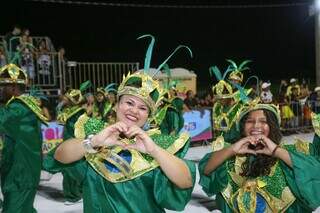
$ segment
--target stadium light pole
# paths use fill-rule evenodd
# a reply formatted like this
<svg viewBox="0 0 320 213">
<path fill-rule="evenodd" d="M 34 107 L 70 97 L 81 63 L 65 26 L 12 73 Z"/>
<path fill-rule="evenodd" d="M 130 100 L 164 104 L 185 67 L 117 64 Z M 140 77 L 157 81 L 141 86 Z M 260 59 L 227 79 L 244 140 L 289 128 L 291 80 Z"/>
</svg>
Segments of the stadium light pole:
<svg viewBox="0 0 320 213">
<path fill-rule="evenodd" d="M 310 10 L 311 15 L 314 15 L 315 19 L 315 39 L 316 61 L 316 86 L 320 86 L 320 0 L 315 0 L 314 3 L 314 4 Z"/>
</svg>

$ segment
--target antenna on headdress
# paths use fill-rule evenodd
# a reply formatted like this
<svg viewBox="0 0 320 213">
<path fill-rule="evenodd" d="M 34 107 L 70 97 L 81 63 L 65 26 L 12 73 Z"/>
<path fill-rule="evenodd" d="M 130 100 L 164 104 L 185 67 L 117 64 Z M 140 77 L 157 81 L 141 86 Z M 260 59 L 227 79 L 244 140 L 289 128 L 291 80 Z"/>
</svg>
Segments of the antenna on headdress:
<svg viewBox="0 0 320 213">
<path fill-rule="evenodd" d="M 150 37 L 151 39 L 150 43 L 147 50 L 144 63 L 144 69 L 143 69 L 145 73 L 149 72 L 151 61 L 153 49 L 155 41 L 154 35 L 153 37 L 151 34 L 145 34 L 147 35 L 143 35 L 137 38 L 137 40 L 141 39 L 142 38 Z"/>
<path fill-rule="evenodd" d="M 158 66 L 157 70 L 153 73 L 152 77 L 154 77 L 161 69 L 167 62 L 178 50 L 182 48 L 186 48 L 187 49 L 189 53 L 191 58 L 193 57 L 193 55 L 191 49 L 187 46 L 183 45 L 179 45 L 165 60 L 163 63 Z"/>
</svg>

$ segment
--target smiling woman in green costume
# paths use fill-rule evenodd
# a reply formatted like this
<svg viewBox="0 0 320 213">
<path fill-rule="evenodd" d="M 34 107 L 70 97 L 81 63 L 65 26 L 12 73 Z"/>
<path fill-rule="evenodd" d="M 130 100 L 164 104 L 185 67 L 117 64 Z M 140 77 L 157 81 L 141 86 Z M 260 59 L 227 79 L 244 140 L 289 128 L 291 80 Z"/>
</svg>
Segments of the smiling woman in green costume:
<svg viewBox="0 0 320 213">
<path fill-rule="evenodd" d="M 191 138 L 185 133 L 174 136 L 160 134 L 159 129 L 146 129 L 148 120 L 152 118 L 162 98 L 162 90 L 157 81 L 153 79 L 148 72 L 154 40 L 152 35 L 146 35 L 139 38 L 151 37 L 152 39 L 148 49 L 143 72 L 129 73 L 118 87 L 118 102 L 115 107 L 117 121 L 113 124 L 107 124 L 100 120 L 83 115 L 77 120 L 75 134 L 76 138 L 65 141 L 57 149 L 54 156 L 59 163 L 52 161 L 52 166 L 63 166 L 74 165 L 74 176 L 83 181 L 84 212 L 163 212 L 167 209 L 182 211 L 191 197 L 195 179 L 195 166 L 192 162 L 182 159 L 186 153 Z M 159 71 L 163 65 L 173 54 L 173 52 L 158 69 Z M 179 46 L 175 51 L 186 46 Z"/>
<path fill-rule="evenodd" d="M 199 163 L 200 183 L 204 190 L 209 196 L 216 195 L 216 199 L 218 207 L 222 212 L 239 212 L 243 213 L 266 212 L 311 212 L 320 205 L 320 180 L 319 171 L 320 167 L 319 152 L 319 141 L 312 143 L 296 139 L 294 144 L 283 144 L 282 137 L 280 130 L 280 116 L 278 108 L 272 104 L 260 104 L 258 99 L 248 101 L 246 105 L 241 109 L 237 123 L 241 136 L 235 143 L 231 144 L 224 141 L 222 137 L 213 143 L 213 152 L 206 155 Z"/>
</svg>

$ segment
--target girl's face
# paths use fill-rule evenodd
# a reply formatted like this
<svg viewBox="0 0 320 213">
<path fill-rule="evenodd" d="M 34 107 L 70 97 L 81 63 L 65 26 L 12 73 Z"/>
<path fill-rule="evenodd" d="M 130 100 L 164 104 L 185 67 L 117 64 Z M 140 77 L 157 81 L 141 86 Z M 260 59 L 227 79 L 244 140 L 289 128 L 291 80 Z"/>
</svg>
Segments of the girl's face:
<svg viewBox="0 0 320 213">
<path fill-rule="evenodd" d="M 148 118 L 149 113 L 149 109 L 145 103 L 139 98 L 131 95 L 122 95 L 118 103 L 116 105 L 116 111 L 117 121 L 120 121 L 126 123 L 129 127 L 135 125 L 141 127 L 144 125 Z"/>
<path fill-rule="evenodd" d="M 264 110 L 258 110 L 250 112 L 244 124 L 244 130 L 245 136 L 256 135 L 264 135 L 267 137 L 268 137 L 270 130 L 270 128 L 267 122 L 267 119 L 263 111 Z"/>
<path fill-rule="evenodd" d="M 109 102 L 114 103 L 116 102 L 116 95 L 113 93 L 108 93 L 108 98 Z"/>
<path fill-rule="evenodd" d="M 103 101 L 105 97 L 104 96 L 103 94 L 99 92 L 99 93 L 96 94 L 96 99 L 98 103 L 99 101 L 99 103 Z"/>
</svg>

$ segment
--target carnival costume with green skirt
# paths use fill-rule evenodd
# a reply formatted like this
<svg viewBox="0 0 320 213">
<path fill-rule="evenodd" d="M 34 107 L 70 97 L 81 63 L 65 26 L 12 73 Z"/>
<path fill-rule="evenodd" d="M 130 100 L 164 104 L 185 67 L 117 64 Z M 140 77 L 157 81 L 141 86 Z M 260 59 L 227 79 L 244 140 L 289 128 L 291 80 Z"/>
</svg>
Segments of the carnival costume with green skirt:
<svg viewBox="0 0 320 213">
<path fill-rule="evenodd" d="M 2 153 L 1 168 L 1 186 L 4 197 L 2 212 L 17 213 L 23 213 L 36 212 L 36 210 L 32 207 L 40 179 L 42 152 L 42 140 L 41 123 L 48 120 L 42 113 L 40 106 L 40 101 L 35 97 L 28 95 L 20 95 L 9 100 L 6 105 L 0 108 L 0 131 L 4 136 L 4 141 Z M 19 81 L 22 75 L 27 75 L 14 64 L 9 64 L 1 69 L 0 74 L 1 83 L 24 83 Z M 10 76 L 10 80 L 7 76 Z"/>
<path fill-rule="evenodd" d="M 80 116 L 85 113 L 85 109 L 81 107 L 81 102 L 83 101 L 83 97 L 82 92 L 92 85 L 88 80 L 80 85 L 79 90 L 75 89 L 68 90 L 65 96 L 72 102 L 72 106 L 65 107 L 57 116 L 57 120 L 59 123 L 64 125 L 63 136 L 63 141 L 75 137 L 74 133 L 75 129 L 74 125 Z M 73 169 L 65 168 L 60 171 L 63 176 L 63 183 L 62 181 L 63 188 L 63 192 L 65 200 L 71 202 L 76 202 L 82 198 L 82 183 L 77 180 L 77 179 L 73 177 Z M 54 170 L 50 173 L 55 173 L 59 171 Z M 51 152 L 55 153 L 55 149 Z M 44 161 L 48 160 L 45 157 Z"/>
<path fill-rule="evenodd" d="M 33 208 L 34 197 L 40 180 L 42 147 L 42 142 L 41 123 L 47 120 L 42 113 L 38 100 L 31 96 L 25 95 L 21 95 L 10 100 L 5 107 L 0 108 L 0 132 L 5 134 L 4 141 L 4 145 L 2 153 L 1 170 L 1 182 L 2 192 L 4 195 L 3 212 L 37 212 Z M 20 206 L 16 204 L 21 203 L 19 200 L 24 200 L 24 204 Z"/>
<path fill-rule="evenodd" d="M 82 184 L 77 179 L 73 178 L 73 173 L 72 169 L 62 169 L 61 172 L 63 176 L 63 191 L 64 197 L 66 201 L 75 202 L 81 199 L 82 197 Z M 74 126 L 76 122 L 81 115 L 85 113 L 85 109 L 84 109 L 79 106 L 74 106 L 72 112 L 70 109 L 69 116 L 66 117 L 66 119 L 63 132 L 63 141 L 68 140 L 66 139 L 74 138 Z"/>
<path fill-rule="evenodd" d="M 159 108 L 159 109 L 154 117 L 154 121 L 156 125 L 160 128 L 162 134 L 166 134 L 171 135 L 179 134 L 184 125 L 183 110 L 183 104 L 184 104 L 182 99 L 178 97 L 173 97 L 172 99 L 164 101 L 164 106 Z"/>
<path fill-rule="evenodd" d="M 227 59 L 230 64 L 226 70 L 223 75 L 217 66 L 210 67 L 209 71 L 211 76 L 215 76 L 219 82 L 213 85 L 212 90 L 214 96 L 217 100 L 214 105 L 212 111 L 212 117 L 214 130 L 218 132 L 218 136 L 223 136 L 226 141 L 232 142 L 239 137 L 239 133 L 236 129 L 235 123 L 239 112 L 243 108 L 243 103 L 241 100 L 241 92 L 238 90 L 243 90 L 247 96 L 253 89 L 243 89 L 240 85 L 230 82 L 233 80 L 242 83 L 243 79 L 243 71 L 249 69 L 249 68 L 244 65 L 252 61 L 248 60 L 245 60 L 238 66 L 233 60 Z M 228 106 L 220 101 L 226 99 L 232 99 L 232 105 Z M 228 80 L 226 78 L 229 73 Z"/>
<path fill-rule="evenodd" d="M 102 115 L 100 114 L 98 107 L 96 102 L 93 107 L 93 112 L 92 116 L 99 119 L 103 119 L 106 121 L 107 121 L 107 117 L 113 109 L 114 105 L 107 100 L 104 103 L 103 109 L 103 113 Z M 110 83 L 112 84 L 108 84 L 105 88 L 97 88 L 97 93 L 101 93 L 104 97 L 106 99 L 107 99 L 108 93 L 111 92 L 116 92 L 116 84 L 114 83 Z"/>
<path fill-rule="evenodd" d="M 97 154 L 87 154 L 84 159 L 72 164 L 73 176 L 83 183 L 84 212 L 164 212 L 164 208 L 175 210 L 183 210 L 190 199 L 193 188 L 185 189 L 180 189 L 171 182 L 160 169 L 156 161 L 149 155 L 140 153 L 134 150 L 123 150 L 117 147 L 103 149 Z M 179 136 L 172 136 L 161 134 L 159 130 L 149 130 L 148 133 L 155 143 L 178 157 L 183 158 L 187 152 L 190 140 L 189 136 L 185 132 Z M 78 120 L 76 124 L 75 133 L 76 137 L 83 138 L 88 135 L 97 133 L 107 125 L 102 121 L 95 118 L 90 118 L 84 113 Z M 69 164 L 62 164 L 53 159 L 53 155 L 51 152 L 51 162 L 47 161 L 46 167 L 53 169 L 69 167 Z M 191 161 L 184 160 L 189 168 L 194 184 L 195 178 L 195 166 Z M 134 142 L 127 139 L 123 139 L 124 144 Z"/>
<path fill-rule="evenodd" d="M 156 124 L 160 129 L 162 134 L 168 134 L 172 135 L 177 134 L 180 132 L 184 125 L 183 110 L 183 105 L 184 103 L 182 99 L 178 97 L 171 97 L 169 91 L 171 89 L 175 89 L 177 82 L 178 84 L 177 80 L 172 80 L 171 77 L 171 71 L 168 65 L 164 64 L 163 68 L 166 73 L 168 77 L 167 81 L 165 82 L 163 86 L 164 90 L 163 106 L 159 108 L 154 117 L 154 121 Z"/>
<path fill-rule="evenodd" d="M 272 166 L 268 175 L 251 178 L 241 176 L 242 170 L 242 163 L 246 162 L 246 157 L 236 156 L 226 161 L 207 176 L 203 173 L 210 157 L 215 153 L 208 153 L 199 163 L 200 180 L 199 182 L 205 192 L 210 196 L 216 195 L 216 201 L 219 209 L 223 212 L 239 212 L 243 213 L 252 212 L 299 212 L 303 213 L 307 212 L 311 212 L 320 205 L 320 179 L 319 172 L 320 168 L 319 141 L 312 143 L 305 142 L 299 139 L 295 139 L 295 144 L 291 145 L 286 145 L 280 144 L 280 146 L 289 152 L 292 163 L 292 168 L 286 165 L 283 161 L 279 160 Z M 223 137 L 213 145 L 213 151 L 217 151 L 225 147 L 230 146 L 230 144 L 224 142 Z"/>
<path fill-rule="evenodd" d="M 87 153 L 84 158 L 76 162 L 72 163 L 73 173 L 83 184 L 84 212 L 119 212 L 123 213 L 128 212 L 165 212 L 165 209 L 177 210 L 182 211 L 190 199 L 195 180 L 195 165 L 190 161 L 184 160 L 188 168 L 191 175 L 193 186 L 187 189 L 180 189 L 168 179 L 157 163 L 150 155 L 141 153 L 133 149 L 125 150 L 118 146 L 99 149 L 98 153 L 92 154 Z M 132 95 L 141 99 L 148 107 L 152 116 L 161 101 L 162 93 L 159 83 L 142 71 L 126 75 L 118 89 L 118 99 L 123 95 Z M 186 133 L 174 136 L 161 134 L 159 130 L 155 129 L 151 129 L 146 132 L 157 145 L 180 158 L 184 157 L 189 146 L 190 138 Z M 84 138 L 91 134 L 96 134 L 108 125 L 101 120 L 83 115 L 76 122 L 75 135 L 78 138 Z M 54 160 L 52 155 L 52 160 L 48 167 L 67 167 L 71 164 L 62 164 Z M 127 144 L 134 143 L 134 139 L 121 138 L 120 141 Z M 154 43 L 154 39 L 151 35 L 146 35 L 152 37 L 152 43 Z M 150 70 L 145 65 L 144 70 Z M 150 45 L 147 52 L 151 52 Z M 131 85 L 140 85 L 138 88 Z"/>
</svg>

